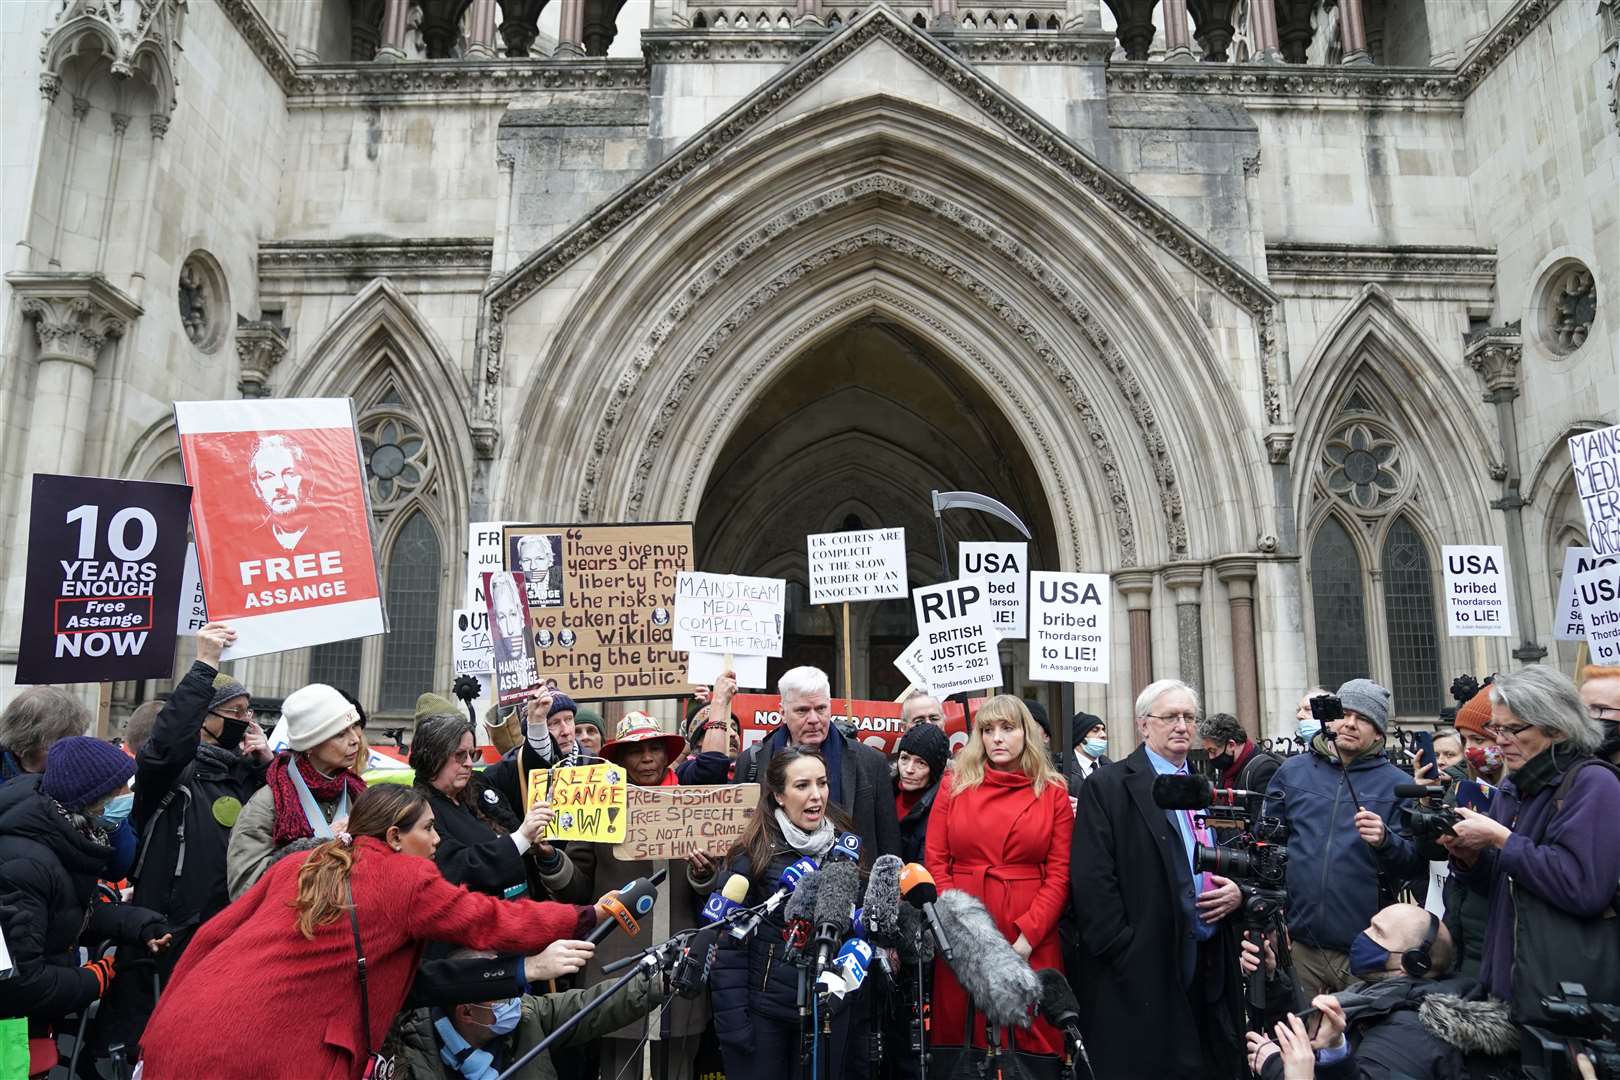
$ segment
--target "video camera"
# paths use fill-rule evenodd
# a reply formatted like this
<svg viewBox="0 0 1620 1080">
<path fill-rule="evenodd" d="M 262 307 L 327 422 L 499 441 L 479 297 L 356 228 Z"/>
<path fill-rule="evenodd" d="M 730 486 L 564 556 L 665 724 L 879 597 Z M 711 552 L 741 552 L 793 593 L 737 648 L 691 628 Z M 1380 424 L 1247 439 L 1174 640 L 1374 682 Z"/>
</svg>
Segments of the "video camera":
<svg viewBox="0 0 1620 1080">
<path fill-rule="evenodd" d="M 1221 846 L 1195 844 L 1195 869 L 1268 889 L 1282 889 L 1285 878 L 1287 858 L 1287 827 L 1279 818 L 1260 815 L 1252 808 L 1263 800 L 1263 793 L 1230 788 L 1219 788 L 1202 776 L 1165 775 L 1154 778 L 1153 799 L 1163 809 L 1200 811 L 1206 825 L 1236 833 Z"/>
<path fill-rule="evenodd" d="M 1542 1008 L 1558 1022 L 1558 1029 L 1524 1025 L 1525 1038 L 1521 1042 L 1521 1065 L 1524 1075 L 1532 1080 L 1576 1080 L 1583 1075 L 1576 1064 L 1577 1056 L 1584 1055 L 1598 1080 L 1620 1080 L 1620 1005 L 1589 1002 L 1583 984 L 1561 983 L 1562 996 L 1541 999 Z"/>
</svg>

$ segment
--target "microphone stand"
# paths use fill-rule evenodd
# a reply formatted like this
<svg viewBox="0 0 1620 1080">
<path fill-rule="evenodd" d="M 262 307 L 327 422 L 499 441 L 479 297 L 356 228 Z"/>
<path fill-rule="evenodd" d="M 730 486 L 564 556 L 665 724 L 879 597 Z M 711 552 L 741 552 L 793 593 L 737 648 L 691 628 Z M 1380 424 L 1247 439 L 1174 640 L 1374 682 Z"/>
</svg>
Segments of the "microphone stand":
<svg viewBox="0 0 1620 1080">
<path fill-rule="evenodd" d="M 930 1020 L 930 1010 L 927 998 L 927 975 L 923 958 L 924 936 L 926 932 L 919 920 L 915 936 L 915 948 L 917 957 L 916 972 L 916 994 L 913 1006 L 913 1048 L 918 1054 L 919 1078 L 926 1078 L 929 1074 L 928 1070 L 929 1062 L 928 1039 Z"/>
</svg>

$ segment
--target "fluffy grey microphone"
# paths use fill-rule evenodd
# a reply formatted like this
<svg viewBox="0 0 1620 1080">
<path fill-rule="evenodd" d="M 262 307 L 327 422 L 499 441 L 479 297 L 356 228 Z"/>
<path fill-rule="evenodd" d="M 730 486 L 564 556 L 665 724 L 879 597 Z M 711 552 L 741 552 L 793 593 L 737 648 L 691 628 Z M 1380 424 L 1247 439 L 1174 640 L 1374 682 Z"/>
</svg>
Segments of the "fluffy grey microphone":
<svg viewBox="0 0 1620 1080">
<path fill-rule="evenodd" d="M 852 913 L 859 898 L 860 868 L 856 863 L 840 859 L 823 868 L 814 910 L 815 938 L 818 961 L 817 971 L 823 970 L 850 930 Z"/>
<path fill-rule="evenodd" d="M 789 899 L 783 915 L 784 923 L 790 923 L 796 920 L 811 921 L 814 914 L 820 883 L 821 871 L 817 870 L 808 873 L 800 880 L 794 892 Z"/>
<path fill-rule="evenodd" d="M 899 880 L 904 863 L 897 855 L 885 854 L 875 860 L 869 875 L 867 889 L 863 903 L 863 920 L 872 943 L 884 945 L 896 945 L 898 941 L 900 901 Z"/>
<path fill-rule="evenodd" d="M 929 963 L 933 961 L 935 945 L 932 934 L 928 931 L 923 921 L 924 917 L 920 910 L 907 904 L 902 904 L 899 911 L 899 939 L 897 950 L 903 963 L 908 964 Z M 919 941 L 921 949 L 919 954 Z"/>
<path fill-rule="evenodd" d="M 1040 982 L 1027 962 L 1015 952 L 978 899 L 960 890 L 949 890 L 941 894 L 935 905 L 938 916 L 955 955 L 964 961 L 952 967 L 956 977 L 977 1009 L 993 1024 L 1002 1027 L 1029 1027 L 1032 1021 L 1030 1010 L 1039 1000 L 1041 992 Z"/>
</svg>

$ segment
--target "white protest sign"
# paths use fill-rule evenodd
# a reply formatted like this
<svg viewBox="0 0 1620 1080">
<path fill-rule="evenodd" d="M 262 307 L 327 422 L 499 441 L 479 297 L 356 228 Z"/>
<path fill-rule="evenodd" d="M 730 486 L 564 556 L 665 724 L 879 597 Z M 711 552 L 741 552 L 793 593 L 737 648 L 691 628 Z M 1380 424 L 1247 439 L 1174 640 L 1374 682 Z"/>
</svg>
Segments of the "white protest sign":
<svg viewBox="0 0 1620 1080">
<path fill-rule="evenodd" d="M 903 527 L 875 530 L 807 535 L 807 541 L 811 602 L 817 604 L 904 598 L 907 592 L 906 557 Z"/>
<path fill-rule="evenodd" d="M 1572 435 L 1568 441 L 1576 486 L 1586 520 L 1590 547 L 1599 555 L 1620 555 L 1620 424 L 1599 430 Z"/>
<path fill-rule="evenodd" d="M 194 636 L 208 621 L 195 544 L 188 542 L 177 620 L 177 636 Z"/>
<path fill-rule="evenodd" d="M 1620 563 L 1620 555 L 1599 556 L 1589 547 L 1571 547 L 1567 549 L 1555 613 L 1553 629 L 1555 640 L 1583 641 L 1586 636 L 1580 605 L 1576 596 L 1575 577 L 1581 573 L 1599 566 L 1610 566 Z"/>
<path fill-rule="evenodd" d="M 488 607 L 481 609 L 457 609 L 453 612 L 454 628 L 453 669 L 456 676 L 468 675 L 487 679 L 492 676 L 494 650 L 489 628 Z"/>
<path fill-rule="evenodd" d="M 1585 625 L 1591 663 L 1600 666 L 1620 666 L 1620 565 L 1604 565 L 1582 572 L 1575 576 L 1575 589 Z"/>
<path fill-rule="evenodd" d="M 988 597 L 981 581 L 951 581 L 918 589 L 913 593 L 921 639 L 926 643 L 919 667 L 925 667 L 930 674 L 928 685 L 934 693 L 942 695 L 1001 687 L 1002 675 L 997 649 L 998 635 L 992 626 Z"/>
<path fill-rule="evenodd" d="M 974 579 L 985 582 L 994 626 L 1002 638 L 1022 638 L 1026 637 L 1028 546 L 1026 542 L 961 542 L 959 546 L 959 578 Z"/>
<path fill-rule="evenodd" d="M 504 570 L 503 555 L 503 529 L 507 522 L 472 522 L 469 529 L 467 564 L 466 603 L 468 608 L 481 611 L 487 607 L 487 600 L 483 591 L 483 573 Z"/>
<path fill-rule="evenodd" d="M 1442 550 L 1449 636 L 1511 636 L 1511 626 L 1505 558 L 1501 546 L 1475 545 L 1444 545 Z"/>
<path fill-rule="evenodd" d="M 781 657 L 785 601 L 785 580 L 779 579 L 681 571 L 677 577 L 674 613 L 673 647 L 677 650 L 754 657 Z"/>
<path fill-rule="evenodd" d="M 927 644 L 925 636 L 919 636 L 904 648 L 894 661 L 895 666 L 915 688 L 931 691 L 933 675 L 926 662 Z"/>
<path fill-rule="evenodd" d="M 695 684 L 712 686 L 718 676 L 725 671 L 725 654 L 696 651 L 688 651 L 687 681 Z M 767 689 L 767 656 L 733 655 L 731 667 L 736 676 L 738 687 L 748 689 Z"/>
<path fill-rule="evenodd" d="M 1111 582 L 1107 574 L 1044 572 L 1031 572 L 1031 598 L 1029 620 L 1029 675 L 1032 680 L 1069 682 L 1108 683 L 1110 674 Z"/>
</svg>

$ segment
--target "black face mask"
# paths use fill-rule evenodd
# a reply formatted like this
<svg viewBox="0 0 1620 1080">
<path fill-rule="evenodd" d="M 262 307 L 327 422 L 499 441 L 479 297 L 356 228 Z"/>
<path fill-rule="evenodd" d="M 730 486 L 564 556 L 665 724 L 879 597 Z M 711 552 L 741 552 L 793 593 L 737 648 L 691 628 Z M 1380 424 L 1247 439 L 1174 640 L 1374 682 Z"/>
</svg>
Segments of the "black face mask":
<svg viewBox="0 0 1620 1080">
<path fill-rule="evenodd" d="M 226 717 L 222 717 L 222 724 L 220 733 L 217 739 L 218 745 L 223 749 L 234 751 L 239 749 L 242 738 L 248 727 L 249 721 Z"/>
<path fill-rule="evenodd" d="M 1223 753 L 1209 759 L 1209 764 L 1217 774 L 1222 774 L 1226 771 L 1231 768 L 1235 761 L 1235 757 L 1232 753 Z"/>
<path fill-rule="evenodd" d="M 1601 758 L 1611 758 L 1620 748 L 1620 722 L 1604 720 L 1600 722 L 1604 737 L 1596 756 Z"/>
</svg>

